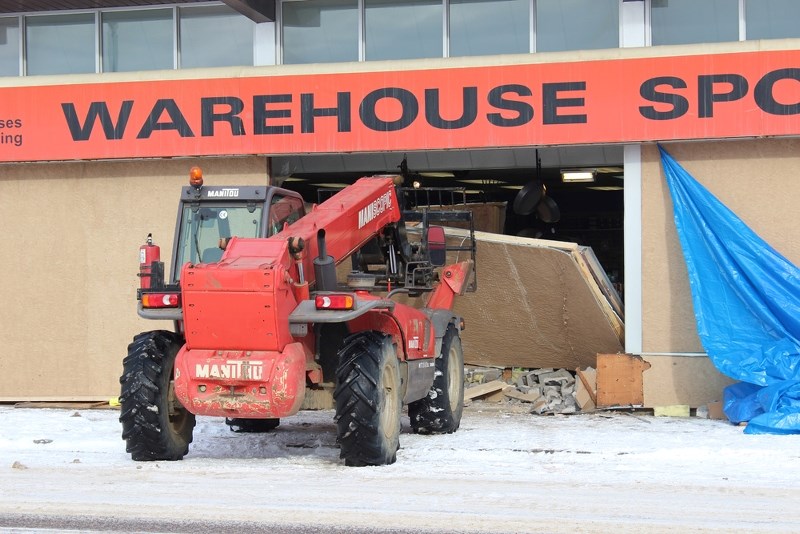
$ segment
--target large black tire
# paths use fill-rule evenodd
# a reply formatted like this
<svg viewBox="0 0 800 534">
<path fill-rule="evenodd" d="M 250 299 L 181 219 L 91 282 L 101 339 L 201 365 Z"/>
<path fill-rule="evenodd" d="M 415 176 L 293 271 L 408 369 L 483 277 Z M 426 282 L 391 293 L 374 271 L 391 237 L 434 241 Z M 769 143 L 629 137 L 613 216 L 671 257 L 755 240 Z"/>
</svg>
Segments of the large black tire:
<svg viewBox="0 0 800 534">
<path fill-rule="evenodd" d="M 173 381 L 173 369 L 176 355 L 184 340 L 177 334 L 167 331 L 153 331 L 139 334 L 128 347 L 128 354 L 123 363 L 123 373 L 120 379 L 121 387 L 120 403 L 121 407 L 120 421 L 123 427 L 122 438 L 126 440 L 126 449 L 134 461 L 179 460 L 188 452 L 188 446 L 192 439 L 192 432 L 195 425 L 195 416 L 184 408 L 174 396 Z"/>
<path fill-rule="evenodd" d="M 435 378 L 431 389 L 426 397 L 409 404 L 409 413 L 412 429 L 415 433 L 426 434 L 433 434 L 452 433 L 459 428 L 463 410 L 464 394 L 464 374 L 463 351 L 458 331 L 452 323 L 447 329 L 443 338 L 441 350 L 435 361 Z"/>
<path fill-rule="evenodd" d="M 339 363 L 336 374 L 337 383 L 334 395 L 336 411 L 337 436 L 340 447 L 340 457 L 344 459 L 347 466 L 389 465 L 396 461 L 401 423 L 402 398 L 400 385 L 399 366 L 391 336 L 371 331 L 354 334 L 348 337 L 339 353 Z"/>
<path fill-rule="evenodd" d="M 261 433 L 268 432 L 278 427 L 280 423 L 280 418 L 257 419 L 235 418 L 226 418 L 225 422 L 229 427 L 231 431 L 239 433 Z"/>
</svg>

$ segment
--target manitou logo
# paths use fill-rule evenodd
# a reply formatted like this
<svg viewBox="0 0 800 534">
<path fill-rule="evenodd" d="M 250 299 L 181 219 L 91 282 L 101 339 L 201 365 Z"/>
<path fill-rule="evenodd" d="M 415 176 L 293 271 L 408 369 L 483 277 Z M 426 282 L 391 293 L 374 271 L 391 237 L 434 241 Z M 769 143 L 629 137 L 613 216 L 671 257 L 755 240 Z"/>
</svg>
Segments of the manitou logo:
<svg viewBox="0 0 800 534">
<path fill-rule="evenodd" d="M 233 188 L 225 188 L 217 190 L 207 190 L 207 197 L 212 198 L 235 198 L 239 196 L 239 189 Z"/>
<path fill-rule="evenodd" d="M 370 222 L 386 210 L 391 208 L 391 192 L 388 191 L 360 210 L 358 214 L 358 228 L 360 229 Z"/>
<path fill-rule="evenodd" d="M 258 361 L 229 360 L 223 364 L 196 364 L 195 373 L 195 378 L 230 379 L 253 380 L 262 380 L 263 376 L 263 361 Z"/>
</svg>

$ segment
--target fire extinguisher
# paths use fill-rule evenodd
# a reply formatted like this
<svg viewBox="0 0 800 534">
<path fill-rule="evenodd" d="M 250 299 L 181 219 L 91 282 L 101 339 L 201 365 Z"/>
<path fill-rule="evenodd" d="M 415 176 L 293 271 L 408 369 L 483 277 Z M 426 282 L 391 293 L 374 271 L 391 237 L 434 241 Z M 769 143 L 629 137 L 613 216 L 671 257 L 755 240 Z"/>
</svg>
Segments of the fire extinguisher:
<svg viewBox="0 0 800 534">
<path fill-rule="evenodd" d="M 140 257 L 140 269 L 139 273 L 141 289 L 147 289 L 151 287 L 152 268 L 152 262 L 160 262 L 160 247 L 153 244 L 152 234 L 148 234 L 145 244 L 141 246 L 139 251 Z"/>
</svg>

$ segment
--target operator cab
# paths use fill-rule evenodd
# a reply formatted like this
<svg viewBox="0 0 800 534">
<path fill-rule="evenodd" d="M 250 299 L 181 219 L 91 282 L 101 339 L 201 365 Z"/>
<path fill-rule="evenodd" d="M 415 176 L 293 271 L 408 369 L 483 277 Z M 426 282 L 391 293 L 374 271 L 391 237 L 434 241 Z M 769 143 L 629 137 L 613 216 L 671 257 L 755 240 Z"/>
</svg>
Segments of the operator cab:
<svg viewBox="0 0 800 534">
<path fill-rule="evenodd" d="M 220 261 L 228 241 L 232 236 L 249 238 L 269 237 L 283 230 L 286 225 L 291 225 L 305 214 L 304 202 L 299 193 L 272 186 L 204 186 L 200 169 L 194 167 L 190 179 L 191 185 L 182 188 L 174 241 L 176 245 L 173 250 L 171 283 L 178 283 L 182 266 L 186 263 L 214 263 Z M 199 179 L 194 175 L 199 174 Z"/>
</svg>

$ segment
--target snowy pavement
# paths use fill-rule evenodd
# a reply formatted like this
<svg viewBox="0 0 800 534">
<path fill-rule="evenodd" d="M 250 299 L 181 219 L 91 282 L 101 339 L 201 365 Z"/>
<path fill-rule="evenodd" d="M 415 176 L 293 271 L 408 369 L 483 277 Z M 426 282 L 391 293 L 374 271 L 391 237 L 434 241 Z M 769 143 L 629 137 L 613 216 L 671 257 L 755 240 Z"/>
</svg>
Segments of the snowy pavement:
<svg viewBox="0 0 800 534">
<path fill-rule="evenodd" d="M 251 529 L 260 524 L 317 525 L 321 532 L 334 528 L 371 528 L 376 531 L 499 532 L 800 532 L 800 436 L 744 435 L 740 426 L 697 418 L 658 418 L 639 414 L 607 413 L 565 416 L 529 415 L 524 404 L 476 402 L 465 409 L 461 429 L 452 435 L 424 436 L 412 434 L 406 417 L 396 464 L 369 468 L 346 468 L 338 457 L 332 411 L 306 412 L 282 420 L 280 428 L 266 434 L 234 434 L 219 419 L 199 417 L 189 454 L 181 462 L 133 462 L 126 453 L 116 410 L 32 409 L 0 405 L 0 530 L 11 531 L 11 517 L 24 527 L 26 517 L 56 516 L 178 521 L 169 530 L 176 533 L 196 529 L 196 522 L 244 521 Z"/>
</svg>

